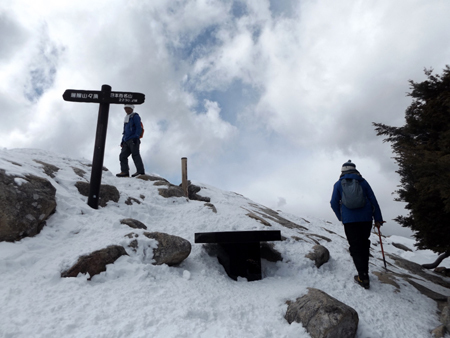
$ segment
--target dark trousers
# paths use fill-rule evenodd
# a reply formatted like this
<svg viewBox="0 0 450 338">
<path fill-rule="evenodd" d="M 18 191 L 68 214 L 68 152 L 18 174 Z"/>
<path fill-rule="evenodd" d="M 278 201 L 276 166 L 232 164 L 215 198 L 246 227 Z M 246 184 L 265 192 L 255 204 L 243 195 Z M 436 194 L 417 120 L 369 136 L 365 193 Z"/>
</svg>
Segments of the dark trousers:
<svg viewBox="0 0 450 338">
<path fill-rule="evenodd" d="M 129 174 L 128 158 L 131 154 L 133 160 L 136 167 L 136 172 L 140 174 L 144 174 L 145 172 L 143 162 L 140 155 L 140 139 L 132 139 L 122 143 L 122 149 L 119 158 L 120 162 L 121 172 Z"/>
<path fill-rule="evenodd" d="M 344 224 L 345 231 L 346 235 L 349 245 L 349 250 L 356 268 L 360 277 L 368 274 L 369 268 L 369 258 L 370 242 L 369 238 L 371 233 L 372 222 L 356 222 L 352 223 L 348 223 Z"/>
</svg>

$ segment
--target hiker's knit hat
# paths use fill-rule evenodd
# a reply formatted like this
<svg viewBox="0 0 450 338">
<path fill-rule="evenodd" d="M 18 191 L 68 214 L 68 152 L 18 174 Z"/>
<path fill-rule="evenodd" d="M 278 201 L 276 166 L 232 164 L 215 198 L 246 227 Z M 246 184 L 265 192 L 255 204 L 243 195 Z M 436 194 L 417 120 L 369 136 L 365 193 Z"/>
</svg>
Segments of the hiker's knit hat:
<svg viewBox="0 0 450 338">
<path fill-rule="evenodd" d="M 131 104 L 126 104 L 125 103 L 124 108 L 130 108 L 134 110 L 135 106 Z"/>
<path fill-rule="evenodd" d="M 341 172 L 343 172 L 351 170 L 356 170 L 356 166 L 355 164 L 350 161 L 352 160 L 348 160 L 347 162 L 342 165 Z"/>
</svg>

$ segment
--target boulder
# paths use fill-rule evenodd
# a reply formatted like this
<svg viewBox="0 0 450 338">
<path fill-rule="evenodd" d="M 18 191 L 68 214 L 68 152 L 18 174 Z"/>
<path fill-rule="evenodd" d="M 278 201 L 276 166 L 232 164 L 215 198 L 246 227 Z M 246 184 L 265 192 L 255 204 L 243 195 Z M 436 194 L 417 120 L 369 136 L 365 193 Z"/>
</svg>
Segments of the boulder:
<svg viewBox="0 0 450 338">
<path fill-rule="evenodd" d="M 133 251 L 138 252 L 143 255 L 143 261 L 150 261 L 154 265 L 159 265 L 166 264 L 170 266 L 178 265 L 188 257 L 191 251 L 191 243 L 183 238 L 159 232 L 144 232 L 143 235 L 148 239 L 153 239 L 157 241 L 157 247 L 139 238 L 139 234 L 132 233 L 125 236 L 133 240 L 130 242 L 129 246 Z M 149 254 L 149 250 L 151 250 L 151 254 Z"/>
<path fill-rule="evenodd" d="M 312 247 L 313 251 L 304 256 L 314 261 L 317 268 L 318 268 L 324 264 L 329 261 L 330 255 L 330 254 L 327 248 L 321 245 L 316 245 Z"/>
<path fill-rule="evenodd" d="M 118 202 L 120 198 L 120 194 L 118 190 L 115 186 L 109 185 L 103 185 L 103 183 L 100 187 L 99 198 L 99 203 L 98 201 L 99 206 L 104 207 L 108 204 L 106 203 L 110 201 Z M 87 182 L 78 181 L 80 182 L 76 182 L 75 186 L 76 186 L 80 194 L 87 197 L 89 196 L 89 192 L 90 184 Z"/>
<path fill-rule="evenodd" d="M 16 241 L 28 236 L 33 236 L 39 233 L 42 229 L 50 215 L 56 210 L 56 202 L 55 198 L 56 190 L 48 180 L 32 175 L 28 175 L 24 177 L 11 175 L 6 175 L 5 170 L 0 170 L 0 241 Z"/>
<path fill-rule="evenodd" d="M 111 245 L 106 248 L 93 252 L 89 255 L 81 256 L 75 264 L 69 269 L 61 273 L 61 277 L 77 277 L 79 273 L 85 274 L 89 273 L 90 277 L 87 279 L 89 280 L 94 276 L 106 270 L 106 265 L 114 263 L 118 258 L 122 256 L 127 254 L 125 250 L 122 246 L 115 245 Z"/>
<path fill-rule="evenodd" d="M 148 238 L 155 239 L 158 243 L 158 247 L 153 250 L 153 258 L 155 262 L 154 265 L 159 265 L 166 264 L 170 266 L 178 265 L 188 257 L 191 251 L 191 243 L 183 238 L 176 236 L 158 232 L 144 232 L 144 235 Z"/>
<path fill-rule="evenodd" d="M 313 338 L 351 338 L 355 337 L 357 331 L 359 320 L 357 312 L 352 308 L 332 297 L 320 290 L 308 287 L 309 291 L 304 297 L 297 298 L 295 302 L 289 302 L 285 318 L 290 324 L 294 321 L 301 324 Z"/>
</svg>

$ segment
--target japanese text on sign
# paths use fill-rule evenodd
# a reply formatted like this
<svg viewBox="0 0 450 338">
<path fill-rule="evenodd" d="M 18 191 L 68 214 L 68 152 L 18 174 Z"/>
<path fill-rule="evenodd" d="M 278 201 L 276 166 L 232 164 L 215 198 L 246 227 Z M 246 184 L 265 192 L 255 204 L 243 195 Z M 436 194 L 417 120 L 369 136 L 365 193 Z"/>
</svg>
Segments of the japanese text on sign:
<svg viewBox="0 0 450 338">
<path fill-rule="evenodd" d="M 92 93 L 82 93 L 72 92 L 71 94 L 71 98 L 77 98 L 88 99 L 86 98 L 93 99 L 97 99 L 99 98 L 98 94 Z"/>
<path fill-rule="evenodd" d="M 115 99 L 116 102 L 131 103 L 135 103 L 139 101 L 137 99 L 133 99 L 133 94 L 129 93 L 114 93 L 114 92 L 110 94 L 110 98 Z"/>
</svg>

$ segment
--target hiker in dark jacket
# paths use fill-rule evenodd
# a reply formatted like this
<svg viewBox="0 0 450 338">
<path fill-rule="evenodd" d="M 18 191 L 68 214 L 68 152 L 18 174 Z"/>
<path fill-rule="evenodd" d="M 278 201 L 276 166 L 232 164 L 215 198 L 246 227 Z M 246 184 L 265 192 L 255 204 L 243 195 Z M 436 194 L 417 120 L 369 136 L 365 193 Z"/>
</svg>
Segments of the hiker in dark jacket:
<svg viewBox="0 0 450 338">
<path fill-rule="evenodd" d="M 142 129 L 140 116 L 134 112 L 134 105 L 126 104 L 124 108 L 127 115 L 125 116 L 123 134 L 121 145 L 122 149 L 119 158 L 120 160 L 121 172 L 115 176 L 120 177 L 129 177 L 128 157 L 131 155 L 136 167 L 136 173 L 132 175 L 134 177 L 145 173 L 143 162 L 140 153 L 140 138 Z"/>
<path fill-rule="evenodd" d="M 369 265 L 370 236 L 372 227 L 372 221 L 375 221 L 375 226 L 378 227 L 384 223 L 382 217 L 381 211 L 375 196 L 369 184 L 356 169 L 356 165 L 349 160 L 342 166 L 340 179 L 334 185 L 331 201 L 331 206 L 339 221 L 343 223 L 346 235 L 349 245 L 349 250 L 358 273 L 354 278 L 357 283 L 367 289 L 370 287 L 370 281 L 368 273 Z M 345 206 L 342 202 L 343 189 L 342 184 L 342 180 L 353 180 L 357 180 L 362 189 L 365 200 L 362 207 L 351 209 Z"/>
</svg>

